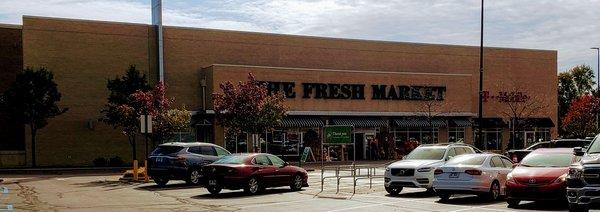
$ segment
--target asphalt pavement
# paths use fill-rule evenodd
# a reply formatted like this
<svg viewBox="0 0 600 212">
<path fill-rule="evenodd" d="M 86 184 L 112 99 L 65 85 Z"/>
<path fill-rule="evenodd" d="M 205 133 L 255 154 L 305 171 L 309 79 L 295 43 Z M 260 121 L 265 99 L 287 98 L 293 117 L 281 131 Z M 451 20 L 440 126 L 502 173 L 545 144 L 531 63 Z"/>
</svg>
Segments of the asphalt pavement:
<svg viewBox="0 0 600 212">
<path fill-rule="evenodd" d="M 309 173 L 309 187 L 294 193 L 287 187 L 269 189 L 260 195 L 248 196 L 240 190 L 236 191 L 225 190 L 218 196 L 210 195 L 204 188 L 187 186 L 183 181 L 172 181 L 165 187 L 159 187 L 152 183 L 130 183 L 117 181 L 121 175 L 106 173 L 99 174 L 55 175 L 20 175 L 4 176 L 0 187 L 6 187 L 8 192 L 0 195 L 0 210 L 11 207 L 16 211 L 36 210 L 41 211 L 53 210 L 58 211 L 96 211 L 100 210 L 119 211 L 282 211 L 444 211 L 452 212 L 471 211 L 567 211 L 566 204 L 558 202 L 523 202 L 517 209 L 509 209 L 504 201 L 488 202 L 470 195 L 455 196 L 445 203 L 438 202 L 437 196 L 422 189 L 405 188 L 399 196 L 390 196 L 384 191 L 382 178 L 358 180 L 355 193 L 352 178 L 345 178 L 340 181 L 340 188 L 338 193 L 336 179 L 327 179 L 324 184 L 324 190 L 321 191 L 320 177 L 321 173 L 318 169 Z M 334 171 L 325 171 L 326 176 L 334 176 Z M 376 173 L 382 173 L 384 169 L 378 169 Z"/>
</svg>

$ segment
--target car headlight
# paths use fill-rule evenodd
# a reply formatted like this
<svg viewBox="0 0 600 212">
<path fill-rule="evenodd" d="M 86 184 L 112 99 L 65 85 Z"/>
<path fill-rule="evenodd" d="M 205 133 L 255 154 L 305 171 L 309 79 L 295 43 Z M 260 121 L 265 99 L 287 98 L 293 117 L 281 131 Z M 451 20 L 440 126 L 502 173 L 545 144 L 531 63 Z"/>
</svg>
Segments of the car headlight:
<svg viewBox="0 0 600 212">
<path fill-rule="evenodd" d="M 515 182 L 514 178 L 513 177 L 512 173 L 508 173 L 510 174 L 507 174 L 507 181 L 510 182 Z"/>
<path fill-rule="evenodd" d="M 418 172 L 429 172 L 433 169 L 430 167 L 425 167 L 417 169 Z"/>
<path fill-rule="evenodd" d="M 566 181 L 567 174 L 566 173 L 562 175 L 555 180 L 554 183 L 561 183 Z"/>
<path fill-rule="evenodd" d="M 583 173 L 583 167 L 581 166 L 571 166 L 569 169 L 568 176 L 569 178 L 576 179 L 581 178 L 581 177 Z"/>
</svg>

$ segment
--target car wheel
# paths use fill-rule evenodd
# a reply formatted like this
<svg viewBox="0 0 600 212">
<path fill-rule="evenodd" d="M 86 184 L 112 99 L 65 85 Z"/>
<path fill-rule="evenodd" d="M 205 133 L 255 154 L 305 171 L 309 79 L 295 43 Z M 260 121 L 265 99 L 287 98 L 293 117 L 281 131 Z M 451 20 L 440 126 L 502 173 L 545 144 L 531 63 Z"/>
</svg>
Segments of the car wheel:
<svg viewBox="0 0 600 212">
<path fill-rule="evenodd" d="M 159 186 L 162 187 L 166 185 L 168 183 L 169 179 L 164 177 L 153 177 L 154 182 Z"/>
<path fill-rule="evenodd" d="M 397 195 L 402 191 L 403 187 L 385 187 L 385 189 L 390 195 L 395 196 Z"/>
<path fill-rule="evenodd" d="M 293 180 L 290 186 L 292 191 L 298 191 L 302 189 L 303 183 L 303 179 L 301 175 L 299 174 L 298 174 L 293 177 Z"/>
<path fill-rule="evenodd" d="M 201 173 L 199 169 L 193 168 L 188 172 L 188 176 L 186 180 L 186 183 L 190 185 L 199 185 L 201 181 L 201 177 L 202 177 Z"/>
<path fill-rule="evenodd" d="M 440 202 L 444 202 L 448 201 L 452 194 L 447 192 L 437 192 L 438 197 L 440 198 Z"/>
<path fill-rule="evenodd" d="M 515 208 L 519 205 L 520 201 L 521 200 L 515 199 L 508 199 L 506 200 L 508 204 L 509 209 L 510 208 Z"/>
<path fill-rule="evenodd" d="M 494 201 L 499 199 L 500 195 L 500 186 L 498 182 L 496 181 L 494 181 L 490 187 L 490 190 L 488 194 L 487 195 L 489 200 Z"/>
<path fill-rule="evenodd" d="M 261 191 L 261 187 L 259 182 L 256 177 L 251 177 L 247 182 L 247 184 L 245 188 L 244 189 L 245 192 L 251 195 L 254 195 L 260 192 L 258 191 Z"/>
</svg>

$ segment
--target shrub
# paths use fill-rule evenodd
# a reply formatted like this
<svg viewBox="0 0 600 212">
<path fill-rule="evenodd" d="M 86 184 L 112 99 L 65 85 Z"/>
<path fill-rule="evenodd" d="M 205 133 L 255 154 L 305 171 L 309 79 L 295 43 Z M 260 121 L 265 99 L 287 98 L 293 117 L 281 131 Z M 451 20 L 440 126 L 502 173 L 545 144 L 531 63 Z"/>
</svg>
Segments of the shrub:
<svg viewBox="0 0 600 212">
<path fill-rule="evenodd" d="M 100 157 L 93 160 L 93 162 L 94 166 L 97 167 L 103 167 L 107 165 L 107 159 L 103 158 L 104 157 Z"/>
<path fill-rule="evenodd" d="M 124 165 L 124 162 L 120 157 L 116 156 L 112 158 L 110 158 L 108 162 L 109 166 L 114 167 L 119 167 Z"/>
</svg>

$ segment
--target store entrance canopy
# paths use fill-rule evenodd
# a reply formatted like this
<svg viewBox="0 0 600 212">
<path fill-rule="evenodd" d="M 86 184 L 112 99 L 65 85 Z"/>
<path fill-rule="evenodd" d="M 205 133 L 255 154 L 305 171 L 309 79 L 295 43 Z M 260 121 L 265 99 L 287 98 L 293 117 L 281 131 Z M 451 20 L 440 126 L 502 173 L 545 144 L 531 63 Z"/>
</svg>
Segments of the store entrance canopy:
<svg viewBox="0 0 600 212">
<path fill-rule="evenodd" d="M 447 125 L 445 120 L 438 118 L 433 118 L 430 120 L 426 118 L 422 117 L 419 117 L 415 118 L 404 118 L 394 119 L 394 123 L 399 127 L 410 128 L 414 128 L 433 127 L 444 127 Z"/>
<path fill-rule="evenodd" d="M 550 128 L 555 127 L 555 125 L 551 119 L 547 117 L 542 117 L 544 118 L 523 118 L 517 119 L 517 121 L 515 124 L 520 127 L 533 127 Z"/>
<path fill-rule="evenodd" d="M 389 124 L 387 120 L 380 118 L 372 117 L 374 118 L 368 117 L 354 117 L 352 118 L 332 118 L 333 125 L 340 125 L 353 126 L 356 128 L 361 128 L 380 127 L 387 127 Z"/>
<path fill-rule="evenodd" d="M 318 117 L 303 117 L 291 116 L 287 116 L 283 118 L 282 122 L 281 127 L 288 128 L 300 128 L 304 127 L 308 128 L 319 127 L 323 127 L 324 125 L 323 121 Z"/>
<path fill-rule="evenodd" d="M 502 128 L 507 126 L 507 124 L 501 119 L 503 118 L 482 118 L 481 123 L 481 127 L 484 128 Z M 477 127 L 480 123 L 478 118 L 474 118 L 473 121 L 474 128 L 475 127 Z"/>
</svg>

